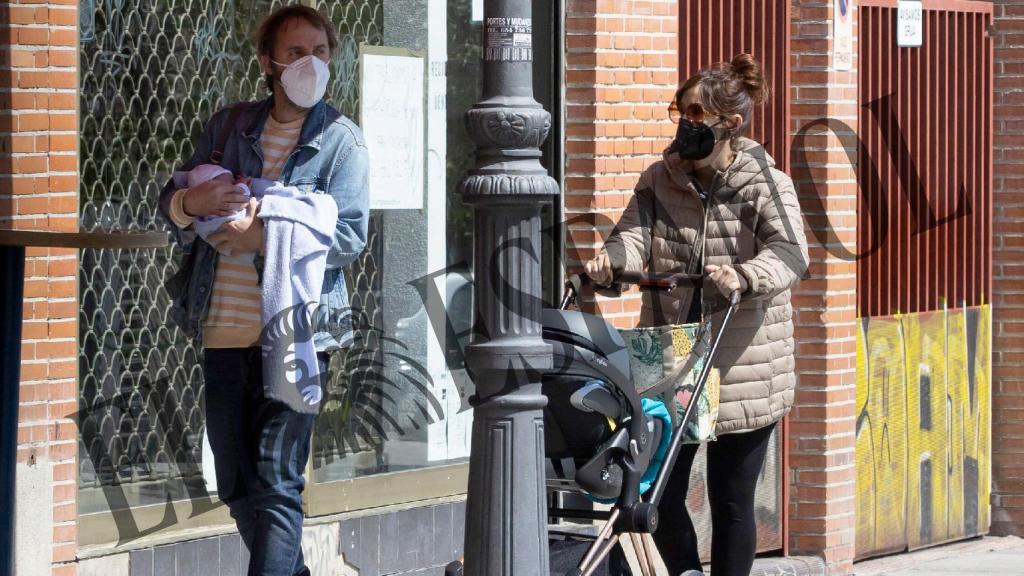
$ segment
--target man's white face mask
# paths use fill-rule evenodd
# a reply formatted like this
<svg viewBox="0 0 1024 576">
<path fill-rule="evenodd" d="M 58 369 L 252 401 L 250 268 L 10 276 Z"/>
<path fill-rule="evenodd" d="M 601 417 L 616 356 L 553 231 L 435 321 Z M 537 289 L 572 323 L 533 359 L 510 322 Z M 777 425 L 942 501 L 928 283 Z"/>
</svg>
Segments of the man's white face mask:
<svg viewBox="0 0 1024 576">
<path fill-rule="evenodd" d="M 324 97 L 330 77 L 330 71 L 327 63 L 313 55 L 307 55 L 287 66 L 273 60 L 270 61 L 285 69 L 280 76 L 280 82 L 288 98 L 297 106 L 301 108 L 311 108 Z"/>
</svg>

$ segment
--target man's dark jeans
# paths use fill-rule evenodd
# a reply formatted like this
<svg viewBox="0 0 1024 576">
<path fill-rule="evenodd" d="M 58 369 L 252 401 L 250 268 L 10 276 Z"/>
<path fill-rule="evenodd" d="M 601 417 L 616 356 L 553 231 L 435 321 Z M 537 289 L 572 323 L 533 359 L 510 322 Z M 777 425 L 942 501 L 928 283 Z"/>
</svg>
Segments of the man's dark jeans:
<svg viewBox="0 0 1024 576">
<path fill-rule="evenodd" d="M 289 576 L 307 574 L 301 549 L 303 515 L 301 494 L 305 483 L 303 476 L 307 462 L 315 415 L 295 412 L 279 401 L 266 398 L 263 393 L 261 351 L 259 347 L 206 349 L 204 354 L 205 402 L 207 432 L 214 457 L 219 498 L 228 505 L 241 536 L 250 553 L 248 576 Z M 326 356 L 320 354 L 322 379 L 326 385 Z"/>
</svg>

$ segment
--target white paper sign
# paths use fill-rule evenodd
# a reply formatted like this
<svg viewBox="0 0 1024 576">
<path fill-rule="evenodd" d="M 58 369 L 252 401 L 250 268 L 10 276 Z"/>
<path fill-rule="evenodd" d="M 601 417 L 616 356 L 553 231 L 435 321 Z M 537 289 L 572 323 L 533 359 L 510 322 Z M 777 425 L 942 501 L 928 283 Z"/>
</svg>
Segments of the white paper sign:
<svg viewBox="0 0 1024 576">
<path fill-rule="evenodd" d="M 853 20 L 854 0 L 834 0 L 833 15 L 834 32 L 833 53 L 833 69 L 839 71 L 848 71 L 852 69 L 854 56 L 853 47 Z"/>
<path fill-rule="evenodd" d="M 473 414 L 471 408 L 465 408 L 455 383 L 446 375 L 440 375 L 434 379 L 434 393 L 444 410 L 444 419 L 428 425 L 427 460 L 431 462 L 464 458 L 468 457 L 471 445 Z"/>
<path fill-rule="evenodd" d="M 369 196 L 371 209 L 422 209 L 424 190 L 424 65 L 423 58 L 412 56 L 399 56 L 364 53 L 362 61 L 361 110 L 361 127 L 368 146 L 370 165 L 370 183 Z"/>
<path fill-rule="evenodd" d="M 923 43 L 923 9 L 921 0 L 899 0 L 897 10 L 897 41 L 899 47 L 920 47 Z"/>
</svg>

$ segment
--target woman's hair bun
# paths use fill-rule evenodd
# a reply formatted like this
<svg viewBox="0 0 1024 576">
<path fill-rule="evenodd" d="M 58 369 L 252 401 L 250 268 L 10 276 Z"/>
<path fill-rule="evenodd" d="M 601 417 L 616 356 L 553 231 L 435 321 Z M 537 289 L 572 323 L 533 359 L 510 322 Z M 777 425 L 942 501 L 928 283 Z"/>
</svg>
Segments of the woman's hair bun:
<svg viewBox="0 0 1024 576">
<path fill-rule="evenodd" d="M 760 63 L 750 54 L 746 53 L 741 53 L 733 58 L 730 63 L 733 73 L 743 81 L 744 85 L 754 104 L 758 105 L 764 102 L 768 97 L 769 89 L 766 81 L 764 77 Z"/>
</svg>

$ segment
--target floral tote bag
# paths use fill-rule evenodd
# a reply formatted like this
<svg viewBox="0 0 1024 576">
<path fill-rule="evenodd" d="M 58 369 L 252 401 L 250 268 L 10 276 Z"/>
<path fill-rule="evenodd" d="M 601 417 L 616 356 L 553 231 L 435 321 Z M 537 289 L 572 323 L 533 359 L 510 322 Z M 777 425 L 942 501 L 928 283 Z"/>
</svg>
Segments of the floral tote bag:
<svg viewBox="0 0 1024 576">
<path fill-rule="evenodd" d="M 710 323 L 692 323 L 620 330 L 630 356 L 630 365 L 633 383 L 641 397 L 662 399 L 673 418 L 673 426 L 677 427 L 685 412 L 686 407 L 693 397 L 699 375 L 705 361 L 710 331 Z M 719 407 L 720 375 L 717 369 L 711 369 L 708 380 L 696 402 L 694 413 L 684 432 L 684 443 L 700 443 L 715 440 L 715 429 Z"/>
</svg>

